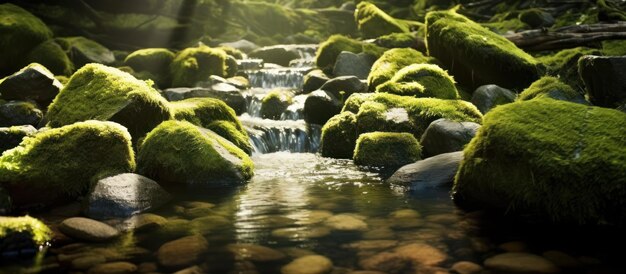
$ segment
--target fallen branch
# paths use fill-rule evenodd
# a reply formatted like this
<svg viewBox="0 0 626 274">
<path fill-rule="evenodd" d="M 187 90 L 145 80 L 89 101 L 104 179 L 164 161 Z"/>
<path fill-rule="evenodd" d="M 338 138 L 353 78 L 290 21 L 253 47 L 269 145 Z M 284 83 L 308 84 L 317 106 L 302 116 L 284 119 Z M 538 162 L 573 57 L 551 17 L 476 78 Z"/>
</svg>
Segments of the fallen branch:
<svg viewBox="0 0 626 274">
<path fill-rule="evenodd" d="M 515 34 L 505 35 L 505 37 L 524 50 L 533 51 L 552 50 L 568 48 L 587 45 L 591 43 L 607 40 L 626 39 L 626 22 L 619 22 L 611 24 L 596 24 L 569 26 L 561 28 L 555 30 L 539 29 L 524 31 Z"/>
</svg>

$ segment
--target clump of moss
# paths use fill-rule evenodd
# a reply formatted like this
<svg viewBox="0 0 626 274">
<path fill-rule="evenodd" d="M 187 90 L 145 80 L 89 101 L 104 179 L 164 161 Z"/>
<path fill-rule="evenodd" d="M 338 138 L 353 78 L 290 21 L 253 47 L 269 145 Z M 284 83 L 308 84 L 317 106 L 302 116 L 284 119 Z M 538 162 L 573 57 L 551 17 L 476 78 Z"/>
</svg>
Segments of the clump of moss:
<svg viewBox="0 0 626 274">
<path fill-rule="evenodd" d="M 52 37 L 52 32 L 42 21 L 27 11 L 13 4 L 8 3 L 0 5 L 0 35 L 0 42 L 0 76 L 9 74 L 15 71 L 23 64 L 22 60 L 27 53 L 36 46 Z"/>
<path fill-rule="evenodd" d="M 375 166 L 380 167 L 397 167 L 412 163 L 420 159 L 421 147 L 417 139 L 412 135 L 408 133 L 376 132 L 373 132 L 360 135 L 356 143 L 356 147 L 354 153 L 354 162 L 359 165 Z"/>
<path fill-rule="evenodd" d="M 227 67 L 226 63 L 227 55 L 223 50 L 209 47 L 201 44 L 199 47 L 189 48 L 182 50 L 177 54 L 170 67 L 172 78 L 172 86 L 177 87 L 191 87 L 200 82 L 207 81 L 211 75 L 223 77 L 227 77 Z"/>
<path fill-rule="evenodd" d="M 373 65 L 370 73 L 368 77 L 368 84 L 370 91 L 374 91 L 379 85 L 388 81 L 401 69 L 412 64 L 433 63 L 435 62 L 434 58 L 424 56 L 422 53 L 416 50 L 408 48 L 400 48 L 396 49 L 391 49 L 385 52 Z"/>
<path fill-rule="evenodd" d="M 139 173 L 159 181 L 173 186 L 196 187 L 200 188 L 211 187 L 228 186 L 241 183 L 251 178 L 253 174 L 253 163 L 247 154 L 230 142 L 211 131 L 194 125 L 185 121 L 166 121 L 149 133 L 140 147 L 137 159 Z"/>
<path fill-rule="evenodd" d="M 370 99 L 374 94 L 372 93 L 352 93 L 345 102 L 341 112 L 345 112 L 347 111 L 356 114 L 359 112 L 359 109 L 362 104 Z"/>
<path fill-rule="evenodd" d="M 352 39 L 342 35 L 333 35 L 320 45 L 316 55 L 316 65 L 325 72 L 331 74 L 338 56 L 342 51 L 346 51 L 359 54 L 363 52 L 378 58 L 384 53 L 385 49 L 369 43 Z"/>
<path fill-rule="evenodd" d="M 237 117 L 234 110 L 220 100 L 211 98 L 191 98 L 171 103 L 171 108 L 174 114 L 175 119 L 181 121 L 186 121 L 198 126 L 213 130 L 218 134 L 236 145 L 245 152 L 250 154 L 252 150 L 246 131 Z"/>
<path fill-rule="evenodd" d="M 454 79 L 445 71 L 436 65 L 428 64 L 414 64 L 403 68 L 396 73 L 390 80 L 380 85 L 376 88 L 376 92 L 383 92 L 406 96 L 421 97 L 428 97 L 444 99 L 456 99 L 460 97 L 456 88 Z"/>
<path fill-rule="evenodd" d="M 518 100 L 523 101 L 538 98 L 549 98 L 579 103 L 584 103 L 586 102 L 583 95 L 577 92 L 570 86 L 562 82 L 557 78 L 549 76 L 544 76 L 532 84 L 519 95 Z"/>
<path fill-rule="evenodd" d="M 602 54 L 606 56 L 621 56 L 626 55 L 626 40 L 608 40 L 602 42 Z M 594 55 L 598 55 L 596 54 L 591 54 Z"/>
<path fill-rule="evenodd" d="M 408 27 L 400 21 L 390 16 L 375 5 L 368 2 L 360 2 L 355 11 L 355 18 L 359 30 L 365 38 L 375 38 L 384 35 L 401 32 L 406 33 L 410 31 Z"/>
<path fill-rule="evenodd" d="M 416 49 L 420 47 L 417 37 L 420 35 L 416 32 L 411 32 L 409 33 L 394 33 L 377 37 L 374 43 L 380 47 L 389 48 L 416 48 Z"/>
<path fill-rule="evenodd" d="M 626 219 L 624 212 L 626 192 L 626 148 L 624 144 L 626 133 L 626 114 L 615 110 L 549 99 L 538 99 L 505 105 L 494 109 L 486 115 L 481 129 L 464 151 L 465 157 L 457 174 L 453 194 L 457 204 L 470 208 L 485 208 L 517 215 L 544 218 L 557 222 L 599 223 L 604 222 L 623 224 Z"/>
<path fill-rule="evenodd" d="M 356 145 L 356 141 L 358 136 L 356 125 L 356 117 L 354 113 L 347 111 L 334 116 L 323 126 L 321 136 L 320 152 L 323 157 L 350 159 L 353 157 L 354 149 Z"/>
<path fill-rule="evenodd" d="M 547 69 L 547 74 L 558 77 L 567 84 L 576 87 L 583 87 L 583 84 L 578 75 L 578 59 L 585 55 L 599 55 L 600 51 L 596 49 L 581 47 L 562 50 L 557 53 L 552 55 L 548 55 L 537 58 Z"/>
<path fill-rule="evenodd" d="M 117 122 L 127 127 L 132 136 L 137 140 L 142 137 L 162 121 L 170 119 L 172 115 L 164 98 L 144 81 L 138 80 L 131 75 L 114 68 L 98 64 L 88 64 L 73 74 L 68 83 L 61 91 L 49 107 L 47 115 L 48 126 L 57 127 L 91 119 Z"/>
<path fill-rule="evenodd" d="M 227 54 L 235 58 L 236 59 L 243 59 L 245 55 L 241 50 L 228 46 L 220 46 L 216 48 L 222 50 Z"/>
<path fill-rule="evenodd" d="M 29 235 L 33 243 L 34 244 L 39 246 L 44 245 L 52 240 L 52 232 L 44 223 L 37 219 L 33 218 L 29 216 L 17 217 L 5 217 L 1 216 L 0 219 L 0 242 L 13 234 L 20 234 L 25 233 Z"/>
<path fill-rule="evenodd" d="M 26 63 L 38 63 L 44 66 L 56 75 L 63 75 L 68 76 L 72 74 L 74 70 L 74 64 L 70 60 L 68 56 L 64 50 L 53 40 L 49 40 L 42 43 L 35 47 L 26 57 Z"/>
<path fill-rule="evenodd" d="M 266 119 L 272 119 L 276 120 L 280 119 L 282 114 L 293 102 L 293 95 L 290 91 L 284 90 L 272 90 L 263 98 L 260 112 L 262 117 Z"/>
<path fill-rule="evenodd" d="M 163 48 L 149 48 L 135 51 L 130 54 L 125 58 L 124 63 L 127 66 L 131 67 L 134 71 L 139 72 L 145 71 L 150 73 L 155 77 L 152 78 L 159 87 L 164 88 L 169 87 L 171 83 L 169 72 L 169 68 L 176 55 L 170 50 Z"/>
<path fill-rule="evenodd" d="M 69 195 L 74 197 L 87 191 L 93 178 L 104 175 L 116 174 L 134 171 L 135 167 L 134 153 L 131 144 L 131 138 L 127 130 L 118 124 L 110 122 L 86 121 L 58 128 L 41 131 L 33 135 L 25 137 L 19 146 L 3 153 L 0 159 L 0 182 L 11 185 L 19 185 L 27 188 L 31 191 L 47 191 Z"/>
<path fill-rule="evenodd" d="M 494 33 L 454 11 L 455 10 L 430 12 L 426 16 L 427 32 L 426 38 L 429 55 L 437 58 L 446 67 L 450 68 L 451 74 L 463 85 L 473 88 L 487 84 L 496 84 L 505 88 L 516 89 L 525 88 L 538 78 L 540 73 L 537 61 L 531 56 L 515 46 L 512 42 L 501 36 Z"/>
</svg>

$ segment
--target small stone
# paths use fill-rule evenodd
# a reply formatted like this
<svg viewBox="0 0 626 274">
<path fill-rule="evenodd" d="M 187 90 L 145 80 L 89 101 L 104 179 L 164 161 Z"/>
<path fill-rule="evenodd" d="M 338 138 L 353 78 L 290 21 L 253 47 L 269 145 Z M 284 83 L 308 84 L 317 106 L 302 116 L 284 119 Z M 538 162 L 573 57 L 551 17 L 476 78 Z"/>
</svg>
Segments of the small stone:
<svg viewBox="0 0 626 274">
<path fill-rule="evenodd" d="M 137 266 L 131 263 L 125 262 L 114 262 L 108 263 L 98 265 L 93 267 L 88 270 L 87 274 L 120 274 L 133 273 L 137 271 Z"/>
<path fill-rule="evenodd" d="M 60 225 L 59 230 L 68 236 L 81 240 L 93 242 L 104 242 L 109 241 L 118 237 L 119 233 L 116 229 L 104 223 L 91 219 L 79 217 L 75 217 L 64 220 Z"/>
<path fill-rule="evenodd" d="M 407 270 L 411 268 L 411 260 L 408 258 L 396 253 L 387 252 L 383 252 L 367 258 L 360 261 L 359 265 L 364 269 L 368 270 L 379 271 L 392 274 L 399 273 L 403 273 Z"/>
<path fill-rule="evenodd" d="M 420 139 L 420 143 L 423 147 L 422 153 L 424 157 L 428 157 L 435 156 L 440 154 L 454 152 L 463 150 L 464 146 L 474 137 L 481 125 L 473 122 L 458 122 L 443 118 L 432 122 L 428 127 Z"/>
<path fill-rule="evenodd" d="M 402 219 L 403 218 L 414 218 L 416 219 L 421 217 L 421 215 L 418 211 L 411 209 L 401 209 L 393 212 L 389 215 L 392 218 Z"/>
<path fill-rule="evenodd" d="M 351 249 L 364 250 L 382 250 L 394 247 L 398 245 L 398 241 L 394 240 L 361 240 L 363 241 L 359 241 L 348 244 L 342 245 L 343 248 Z"/>
<path fill-rule="evenodd" d="M 157 257 L 160 264 L 165 267 L 170 268 L 178 268 L 188 266 L 200 260 L 202 255 L 204 255 L 208 250 L 208 243 L 204 237 L 197 235 L 182 238 L 166 243 L 159 248 L 157 252 Z"/>
<path fill-rule="evenodd" d="M 228 250 L 234 254 L 237 260 L 248 260 L 254 262 L 265 262 L 278 261 L 287 258 L 285 254 L 277 250 L 267 247 L 259 245 L 249 244 L 231 244 L 227 246 Z"/>
<path fill-rule="evenodd" d="M 390 224 L 392 228 L 397 229 L 409 229 L 416 228 L 424 226 L 425 222 L 421 219 L 407 218 L 394 218 L 390 220 L 391 222 Z"/>
<path fill-rule="evenodd" d="M 472 262 L 466 261 L 460 261 L 462 262 L 458 262 L 453 265 L 452 265 L 451 269 L 454 273 L 463 274 L 475 274 L 479 273 L 483 271 L 483 267 L 478 264 Z"/>
<path fill-rule="evenodd" d="M 87 255 L 89 256 L 80 257 L 75 259 L 71 261 L 71 265 L 72 269 L 82 270 L 86 270 L 96 265 L 105 263 L 107 259 L 103 256 L 99 255 Z"/>
<path fill-rule="evenodd" d="M 362 220 L 352 215 L 348 214 L 339 214 L 328 218 L 325 222 L 326 225 L 335 230 L 344 231 L 363 231 L 368 229 L 368 225 Z"/>
<path fill-rule="evenodd" d="M 438 214 L 434 215 L 430 215 L 426 217 L 426 221 L 446 225 L 453 224 L 459 221 L 460 219 L 457 215 L 453 214 Z"/>
<path fill-rule="evenodd" d="M 198 266 L 193 266 L 177 271 L 178 272 L 174 272 L 174 274 L 201 274 L 206 273 L 203 269 Z"/>
<path fill-rule="evenodd" d="M 164 225 L 168 221 L 164 217 L 154 214 L 150 213 L 138 214 L 140 215 L 133 216 L 123 221 L 118 227 L 121 231 L 127 231 L 144 232 L 154 230 L 159 228 Z"/>
<path fill-rule="evenodd" d="M 447 255 L 439 249 L 427 244 L 419 243 L 416 243 L 398 247 L 394 250 L 396 253 L 412 260 L 415 265 L 426 266 L 434 266 L 439 264 L 443 262 L 447 259 Z"/>
<path fill-rule="evenodd" d="M 310 211 L 306 211 L 297 217 L 297 223 L 300 224 L 305 225 L 321 223 L 322 222 L 333 215 L 333 213 L 329 211 L 325 210 L 314 210 Z"/>
<path fill-rule="evenodd" d="M 324 256 L 316 255 L 311 255 L 298 258 L 281 268 L 281 274 L 323 274 L 328 273 L 332 271 L 333 265 L 332 261 Z"/>
<path fill-rule="evenodd" d="M 556 265 L 548 260 L 540 256 L 528 253 L 512 252 L 500 254 L 489 258 L 484 262 L 485 267 L 490 270 L 509 273 L 556 273 L 560 271 Z"/>
<path fill-rule="evenodd" d="M 516 98 L 516 94 L 509 90 L 495 85 L 485 85 L 477 88 L 474 92 L 471 101 L 481 112 L 481 113 L 486 114 L 490 110 L 498 105 L 510 103 L 514 102 Z"/>
</svg>

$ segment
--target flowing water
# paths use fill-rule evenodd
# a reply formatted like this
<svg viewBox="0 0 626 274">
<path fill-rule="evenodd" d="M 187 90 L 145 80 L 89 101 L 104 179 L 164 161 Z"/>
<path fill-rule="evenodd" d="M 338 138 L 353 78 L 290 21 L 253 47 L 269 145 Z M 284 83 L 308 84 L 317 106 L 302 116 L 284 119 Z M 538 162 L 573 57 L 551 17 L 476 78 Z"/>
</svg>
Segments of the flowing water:
<svg viewBox="0 0 626 274">
<path fill-rule="evenodd" d="M 302 68 L 290 68 L 291 73 L 277 73 L 273 70 L 259 70 L 264 82 L 248 92 L 249 111 L 240 118 L 248 130 L 255 149 L 252 158 L 255 164 L 255 176 L 248 184 L 228 190 L 215 190 L 210 193 L 178 195 L 174 200 L 154 213 L 168 219 L 161 227 L 126 233 L 117 242 L 105 244 L 86 244 L 63 241 L 56 243 L 36 263 L 38 268 L 31 267 L 32 262 L 5 261 L 0 273 L 36 272 L 41 271 L 51 273 L 80 269 L 75 260 L 87 256 L 105 258 L 107 262 L 124 261 L 139 265 L 141 269 L 165 273 L 177 270 L 159 265 L 158 248 L 165 243 L 189 235 L 202 235 L 209 241 L 209 250 L 191 263 L 210 273 L 280 273 L 280 268 L 297 257 L 312 254 L 322 255 L 333 261 L 335 273 L 344 273 L 374 266 L 387 269 L 390 273 L 445 273 L 455 262 L 466 261 L 482 264 L 485 259 L 510 249 L 538 254 L 561 254 L 562 273 L 623 273 L 624 237 L 622 232 L 609 229 L 524 225 L 491 216 L 482 212 L 464 212 L 455 208 L 446 189 L 430 189 L 413 192 L 385 183 L 384 174 L 355 166 L 352 161 L 324 158 L 314 153 L 319 145 L 320 127 L 307 125 L 301 118 L 301 102 L 297 100 L 280 120 L 263 120 L 258 115 L 259 103 L 268 89 L 279 87 L 296 88 L 288 78 L 303 72 Z M 53 212 L 36 216 L 53 225 L 63 219 Z M 108 222 L 121 228 L 137 225 L 139 218 L 129 221 L 113 220 Z M 248 244 L 243 252 L 238 244 Z"/>
</svg>

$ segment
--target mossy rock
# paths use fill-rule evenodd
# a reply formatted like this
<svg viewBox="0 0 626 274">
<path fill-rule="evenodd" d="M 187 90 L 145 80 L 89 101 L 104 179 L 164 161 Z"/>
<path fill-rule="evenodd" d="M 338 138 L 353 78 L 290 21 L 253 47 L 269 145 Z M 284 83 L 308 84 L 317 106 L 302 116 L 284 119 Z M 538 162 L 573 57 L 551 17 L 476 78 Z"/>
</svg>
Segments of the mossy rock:
<svg viewBox="0 0 626 274">
<path fill-rule="evenodd" d="M 0 5 L 0 37 L 3 37 L 0 40 L 0 77 L 9 74 L 13 72 L 23 65 L 23 58 L 34 48 L 41 43 L 51 38 L 53 34 L 49 28 L 39 19 L 27 11 L 13 4 L 8 3 Z"/>
<path fill-rule="evenodd" d="M 79 121 L 90 120 L 114 121 L 126 127 L 136 141 L 163 121 L 171 119 L 172 115 L 169 109 L 167 101 L 155 90 L 144 81 L 138 80 L 131 75 L 114 68 L 98 64 L 88 64 L 73 74 L 68 83 L 49 107 L 46 117 L 49 127 L 58 127 Z"/>
<path fill-rule="evenodd" d="M 408 33 L 410 30 L 406 24 L 392 17 L 373 4 L 368 2 L 360 2 L 355 11 L 355 20 L 357 23 L 358 28 L 364 38 L 374 38 L 393 33 Z"/>
<path fill-rule="evenodd" d="M 376 95 L 373 93 L 353 93 L 353 94 L 349 96 L 345 102 L 341 112 L 345 112 L 347 111 L 356 114 L 359 112 L 359 109 L 362 104 L 367 101 L 373 96 Z"/>
<path fill-rule="evenodd" d="M 597 55 L 601 54 L 600 50 L 583 47 L 579 47 L 575 48 L 562 50 L 554 54 L 544 56 L 536 58 L 547 68 L 547 74 L 553 76 L 560 78 L 565 83 L 573 87 L 582 89 L 584 85 L 578 74 L 578 60 L 585 55 Z"/>
<path fill-rule="evenodd" d="M 606 56 L 621 56 L 626 55 L 626 40 L 608 40 L 602 42 L 602 54 Z"/>
<path fill-rule="evenodd" d="M 253 174 L 253 163 L 247 154 L 232 143 L 207 129 L 202 128 L 185 121 L 166 121 L 149 133 L 140 147 L 137 159 L 138 165 L 138 173 L 154 179 L 161 183 L 171 187 L 194 188 L 200 189 L 205 188 L 231 186 L 240 184 L 251 178 Z"/>
<path fill-rule="evenodd" d="M 27 63 L 38 63 L 49 69 L 54 74 L 68 76 L 74 72 L 74 65 L 64 50 L 53 40 L 48 40 L 36 46 L 32 51 L 30 51 L 25 59 Z"/>
<path fill-rule="evenodd" d="M 397 49 L 391 49 L 385 52 L 374 64 L 368 77 L 368 83 L 370 91 L 374 91 L 379 85 L 388 81 L 401 69 L 412 64 L 433 63 L 435 62 L 434 58 L 424 56 L 422 53 L 416 50 L 408 48 L 399 48 Z"/>
<path fill-rule="evenodd" d="M 3 99 L 10 100 L 35 101 L 40 106 L 45 109 L 58 94 L 63 85 L 55 78 L 53 73 L 43 66 L 37 63 L 33 63 L 28 65 L 12 75 L 7 77 L 0 82 L 0 92 Z"/>
<path fill-rule="evenodd" d="M 91 63 L 97 63 L 107 65 L 111 65 L 116 61 L 114 53 L 104 46 L 97 42 L 80 36 L 76 37 L 55 38 L 55 41 L 65 50 L 77 69 L 85 65 Z"/>
<path fill-rule="evenodd" d="M 37 127 L 41 121 L 43 117 L 43 113 L 34 103 L 25 101 L 12 101 L 5 103 L 0 103 L 0 127 L 7 127 L 25 125 L 29 125 Z"/>
<path fill-rule="evenodd" d="M 457 81 L 466 86 L 473 88 L 487 84 L 496 84 L 506 88 L 519 90 L 528 86 L 540 76 L 540 70 L 537 60 L 517 47 L 512 42 L 501 36 L 494 33 L 454 11 L 443 11 L 429 12 L 426 17 L 427 27 L 427 34 L 426 38 L 429 55 L 437 58 L 446 67 L 450 68 L 451 73 Z"/>
<path fill-rule="evenodd" d="M 11 249 L 21 244 L 25 244 L 25 247 L 38 249 L 40 246 L 44 246 L 52 240 L 53 233 L 52 230 L 41 221 L 30 216 L 16 217 L 10 217 L 0 216 L 0 252 L 9 252 L 20 251 Z M 26 240 L 28 242 L 22 242 Z"/>
<path fill-rule="evenodd" d="M 557 78 L 549 76 L 544 76 L 532 84 L 519 95 L 518 100 L 523 101 L 538 98 L 548 98 L 573 102 L 576 103 L 589 104 L 581 93 L 577 92 L 570 86 L 564 83 Z"/>
<path fill-rule="evenodd" d="M 353 157 L 354 149 L 356 145 L 356 141 L 358 136 L 356 126 L 356 117 L 354 113 L 347 111 L 334 116 L 323 126 L 321 136 L 320 152 L 323 157 L 350 159 Z"/>
<path fill-rule="evenodd" d="M 27 191 L 32 194 L 42 190 L 47 196 L 64 195 L 75 197 L 84 193 L 89 189 L 90 183 L 99 176 L 103 176 L 134 171 L 135 167 L 134 153 L 131 144 L 131 137 L 127 130 L 118 124 L 111 122 L 87 121 L 73 124 L 58 128 L 50 129 L 25 137 L 19 146 L 3 153 L 0 159 L 0 181 L 11 192 L 16 189 Z"/>
<path fill-rule="evenodd" d="M 223 50 L 209 47 L 201 44 L 199 47 L 189 48 L 182 50 L 177 54 L 170 67 L 172 78 L 172 87 L 194 87 L 198 82 L 208 81 L 211 75 L 216 75 L 222 77 L 227 77 L 227 67 L 226 60 L 228 55 Z"/>
<path fill-rule="evenodd" d="M 226 54 L 227 54 L 239 60 L 244 58 L 246 55 L 240 50 L 236 48 L 229 46 L 223 46 L 223 45 L 216 48 L 223 50 Z"/>
<path fill-rule="evenodd" d="M 382 92 L 405 96 L 438 98 L 443 99 L 458 99 L 460 97 L 456 88 L 454 79 L 445 71 L 436 65 L 428 64 L 413 64 L 401 69 L 388 81 L 380 85 L 376 89 L 377 94 Z"/>
<path fill-rule="evenodd" d="M 626 198 L 626 136 L 626 114 L 614 110 L 549 99 L 538 99 L 505 105 L 494 109 L 486 115 L 481 129 L 464 151 L 464 160 L 457 174 L 453 191 L 455 200 L 458 204 L 467 208 L 483 208 L 505 212 L 510 215 L 522 215 L 530 218 L 557 222 L 598 223 L 624 223 L 626 216 L 624 211 Z"/>
<path fill-rule="evenodd" d="M 176 55 L 170 50 L 163 48 L 149 48 L 147 49 L 143 49 L 133 52 L 126 57 L 124 61 L 124 65 L 131 67 L 134 71 L 139 72 L 145 71 L 150 73 L 155 77 L 151 79 L 161 88 L 166 88 L 170 86 L 171 82 L 169 71 L 170 66 Z"/>
<path fill-rule="evenodd" d="M 12 126 L 10 127 L 0 127 L 0 155 L 5 151 L 13 148 L 18 146 L 22 141 L 25 136 L 32 135 L 38 131 L 32 126 Z"/>
<path fill-rule="evenodd" d="M 374 43 L 380 47 L 389 48 L 411 48 L 425 51 L 425 44 L 421 41 L 418 40 L 419 34 L 416 32 L 411 32 L 409 33 L 394 33 L 377 37 Z"/>
<path fill-rule="evenodd" d="M 267 119 L 279 120 L 282 114 L 293 102 L 293 95 L 291 91 L 285 90 L 273 90 L 268 93 L 263 99 L 260 111 L 262 118 Z"/>
<path fill-rule="evenodd" d="M 386 49 L 376 46 L 376 45 L 353 39 L 347 37 L 342 35 L 333 35 L 326 40 L 325 42 L 321 43 L 316 54 L 316 65 L 326 73 L 331 74 L 337 58 L 342 51 L 346 51 L 354 53 L 365 53 L 373 56 L 377 58 L 381 56 Z"/>
<path fill-rule="evenodd" d="M 376 132 L 372 132 L 359 135 L 354 153 L 354 162 L 359 165 L 382 167 L 398 167 L 415 162 L 421 158 L 421 147 L 417 139 L 412 135 L 408 133 Z"/>
<path fill-rule="evenodd" d="M 186 121 L 198 126 L 212 130 L 222 137 L 228 140 L 237 146 L 249 155 L 253 151 L 246 131 L 237 117 L 233 109 L 220 100 L 211 98 L 190 98 L 180 101 L 172 102 L 171 107 L 175 119 L 181 121 Z"/>
</svg>

